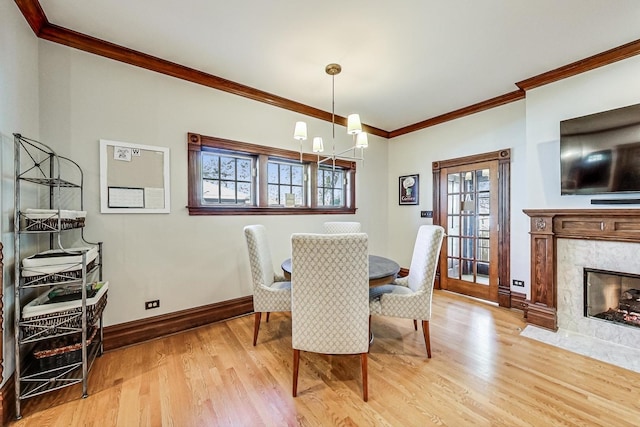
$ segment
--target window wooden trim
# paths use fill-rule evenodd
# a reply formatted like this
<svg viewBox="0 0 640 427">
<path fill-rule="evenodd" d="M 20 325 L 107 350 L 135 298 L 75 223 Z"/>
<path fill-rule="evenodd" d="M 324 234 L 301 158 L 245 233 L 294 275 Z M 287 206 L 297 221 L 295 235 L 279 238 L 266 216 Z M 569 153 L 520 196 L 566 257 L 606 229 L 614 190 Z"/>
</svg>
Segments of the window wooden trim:
<svg viewBox="0 0 640 427">
<path fill-rule="evenodd" d="M 346 207 L 341 208 L 317 207 L 315 190 L 317 186 L 317 155 L 303 153 L 302 161 L 312 164 L 309 173 L 311 182 L 310 207 L 294 207 L 266 206 L 266 186 L 262 185 L 257 185 L 258 199 L 265 205 L 244 207 L 236 206 L 218 206 L 202 205 L 201 200 L 202 189 L 200 153 L 205 147 L 249 153 L 258 156 L 259 170 L 261 182 L 266 182 L 266 163 L 269 157 L 275 157 L 288 160 L 300 160 L 300 152 L 264 146 L 192 133 L 188 133 L 188 207 L 189 215 L 305 215 L 328 214 L 355 214 L 356 210 L 355 174 L 356 170 L 356 162 L 336 159 L 335 165 L 344 169 L 348 177 L 349 187 L 345 196 L 350 195 L 346 202 Z"/>
</svg>

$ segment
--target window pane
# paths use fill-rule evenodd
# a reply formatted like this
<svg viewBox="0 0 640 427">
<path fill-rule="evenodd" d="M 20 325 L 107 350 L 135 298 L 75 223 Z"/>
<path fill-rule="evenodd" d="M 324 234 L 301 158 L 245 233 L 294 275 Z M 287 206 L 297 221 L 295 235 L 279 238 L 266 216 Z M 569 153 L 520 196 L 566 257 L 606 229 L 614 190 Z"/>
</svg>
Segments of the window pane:
<svg viewBox="0 0 640 427">
<path fill-rule="evenodd" d="M 235 159 L 230 157 L 221 157 L 220 176 L 221 179 L 234 180 L 235 178 Z"/>
<path fill-rule="evenodd" d="M 278 164 L 270 162 L 268 164 L 268 183 L 271 184 L 276 184 L 279 182 L 278 175 L 279 177 L 278 171 L 279 169 Z"/>
<path fill-rule="evenodd" d="M 292 166 L 292 176 L 291 183 L 294 185 L 302 186 L 303 184 L 303 168 L 300 164 L 300 166 Z"/>
<path fill-rule="evenodd" d="M 237 159 L 237 169 L 238 173 L 237 180 L 242 181 L 251 182 L 251 160 L 247 159 Z"/>
<path fill-rule="evenodd" d="M 237 186 L 237 191 L 238 189 L 237 196 L 238 200 L 236 201 L 239 203 L 250 204 L 251 202 L 251 183 L 238 183 Z"/>
<path fill-rule="evenodd" d="M 343 179 L 342 176 L 343 176 L 342 172 L 338 171 L 335 171 L 333 174 L 333 181 L 332 186 L 335 188 L 339 188 L 341 187 L 343 183 Z"/>
<path fill-rule="evenodd" d="M 293 193 L 295 196 L 295 203 L 298 207 L 303 205 L 303 188 L 301 187 L 293 187 Z"/>
<path fill-rule="evenodd" d="M 202 170 L 203 178 L 215 179 L 219 177 L 219 156 L 203 153 L 202 158 Z"/>
<path fill-rule="evenodd" d="M 219 202 L 219 181 L 215 180 L 203 180 L 203 201 L 208 202 Z"/>
<path fill-rule="evenodd" d="M 332 203 L 332 190 L 328 189 L 326 189 L 324 193 L 323 205 L 328 206 L 330 206 Z"/>
<path fill-rule="evenodd" d="M 232 181 L 221 181 L 221 203 L 236 203 L 236 183 Z"/>
<path fill-rule="evenodd" d="M 268 185 L 268 204 L 271 205 L 278 205 L 279 203 L 279 186 L 277 185 L 270 185 L 272 184 Z"/>
<path fill-rule="evenodd" d="M 288 186 L 282 185 L 284 186 L 280 186 L 280 205 L 284 205 L 286 200 L 286 194 L 291 192 L 290 189 L 290 187 Z"/>
<path fill-rule="evenodd" d="M 280 167 L 280 184 L 290 184 L 291 182 L 290 166 L 289 165 L 281 164 Z"/>
<path fill-rule="evenodd" d="M 343 204 L 343 196 L 342 198 L 343 193 L 341 190 L 337 189 L 336 188 L 333 192 L 333 205 L 336 206 L 342 206 Z"/>
</svg>

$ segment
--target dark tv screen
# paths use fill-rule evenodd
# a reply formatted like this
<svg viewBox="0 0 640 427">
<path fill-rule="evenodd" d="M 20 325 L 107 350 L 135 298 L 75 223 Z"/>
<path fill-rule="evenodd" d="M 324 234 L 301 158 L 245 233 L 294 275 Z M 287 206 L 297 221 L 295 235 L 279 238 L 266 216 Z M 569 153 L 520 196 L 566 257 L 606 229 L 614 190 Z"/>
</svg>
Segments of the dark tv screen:
<svg viewBox="0 0 640 427">
<path fill-rule="evenodd" d="M 640 104 L 566 120 L 560 122 L 561 189 L 562 195 L 585 194 L 598 194 L 622 192 L 640 192 Z"/>
</svg>

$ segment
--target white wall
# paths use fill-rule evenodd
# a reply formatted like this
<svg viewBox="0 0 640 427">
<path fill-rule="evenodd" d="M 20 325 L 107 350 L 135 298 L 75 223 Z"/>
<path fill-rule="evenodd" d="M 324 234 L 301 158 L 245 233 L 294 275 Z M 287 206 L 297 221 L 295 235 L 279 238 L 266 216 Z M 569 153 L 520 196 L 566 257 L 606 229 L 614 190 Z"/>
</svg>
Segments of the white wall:
<svg viewBox="0 0 640 427">
<path fill-rule="evenodd" d="M 290 235 L 294 232 L 322 232 L 322 222 L 329 220 L 359 220 L 370 237 L 370 252 L 387 255 L 387 140 L 371 136 L 364 165 L 357 164 L 357 215 L 259 216 L 189 216 L 187 210 L 187 131 L 234 140 L 296 150 L 300 146 L 292 137 L 295 121 L 304 118 L 298 114 L 51 43 L 40 41 L 40 63 L 41 133 L 43 141 L 52 144 L 60 153 L 77 161 L 85 171 L 85 206 L 88 212 L 85 234 L 89 239 L 104 241 L 104 273 L 110 285 L 108 306 L 105 311 L 105 324 L 111 325 L 250 295 L 250 272 L 242 228 L 247 224 L 260 223 L 267 225 L 275 267 L 290 254 Z M 171 214 L 100 214 L 99 209 L 99 139 L 169 147 L 171 159 Z M 331 123 L 306 118 L 310 134 L 319 134 L 330 141 Z M 346 148 L 352 144 L 343 127 L 337 126 L 336 137 Z M 144 311 L 144 301 L 160 299 L 160 309 Z"/>
<path fill-rule="evenodd" d="M 14 148 L 13 133 L 20 133 L 37 138 L 39 129 L 38 74 L 38 58 L 37 39 L 16 6 L 13 2 L 1 1 L 0 6 L 0 170 L 1 174 L 0 217 L 1 240 L 4 246 L 4 309 L 4 338 L 3 349 L 4 367 L 2 383 L 10 376 L 15 368 L 13 342 L 13 322 L 9 322 L 14 309 L 13 267 L 14 257 L 13 221 L 14 197 L 13 185 L 14 165 Z"/>
<path fill-rule="evenodd" d="M 389 203 L 389 252 L 405 266 L 409 266 L 417 229 L 422 224 L 432 223 L 431 219 L 420 218 L 420 210 L 433 210 L 432 162 L 444 160 L 510 148 L 512 160 L 511 167 L 511 277 L 528 282 L 528 259 L 521 258 L 520 253 L 528 247 L 528 230 L 523 229 L 528 223 L 520 215 L 527 197 L 522 190 L 525 186 L 524 176 L 521 172 L 526 169 L 525 122 L 525 101 L 518 101 L 503 106 L 435 126 L 397 138 L 392 139 L 389 144 L 389 174 L 388 181 Z M 412 173 L 420 173 L 420 204 L 416 206 L 401 206 L 397 205 L 398 177 Z M 514 291 L 523 292 L 522 288 L 515 288 Z"/>
</svg>

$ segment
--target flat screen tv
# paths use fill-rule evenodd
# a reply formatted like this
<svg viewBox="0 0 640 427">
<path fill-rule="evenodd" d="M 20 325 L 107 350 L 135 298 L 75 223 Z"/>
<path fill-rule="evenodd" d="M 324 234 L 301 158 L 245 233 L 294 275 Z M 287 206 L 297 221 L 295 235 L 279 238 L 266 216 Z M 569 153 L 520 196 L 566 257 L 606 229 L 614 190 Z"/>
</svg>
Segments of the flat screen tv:
<svg viewBox="0 0 640 427">
<path fill-rule="evenodd" d="M 561 195 L 583 195 L 626 192 L 640 192 L 640 104 L 566 120 L 560 122 L 561 189 Z"/>
</svg>

